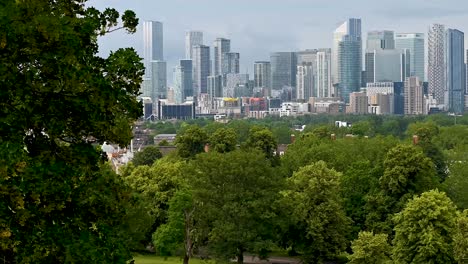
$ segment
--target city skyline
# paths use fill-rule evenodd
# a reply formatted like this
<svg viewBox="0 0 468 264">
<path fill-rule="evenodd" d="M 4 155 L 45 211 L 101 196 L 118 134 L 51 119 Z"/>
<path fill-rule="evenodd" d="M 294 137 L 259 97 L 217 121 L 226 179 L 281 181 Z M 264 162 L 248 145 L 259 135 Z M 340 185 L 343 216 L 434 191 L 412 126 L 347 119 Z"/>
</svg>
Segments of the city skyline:
<svg viewBox="0 0 468 264">
<path fill-rule="evenodd" d="M 203 31 L 205 45 L 210 45 L 218 36 L 231 39 L 231 49 L 241 54 L 241 73 L 253 73 L 253 65 L 255 61 L 268 60 L 270 52 L 293 51 L 318 48 L 328 48 L 332 46 L 333 30 L 349 17 L 362 18 L 362 32 L 365 37 L 369 31 L 380 30 L 391 30 L 397 33 L 407 33 L 420 32 L 426 34 L 431 24 L 439 23 L 468 33 L 468 26 L 464 21 L 468 12 L 468 3 L 460 0 L 456 1 L 452 0 L 441 2 L 415 0 L 410 3 L 400 0 L 392 1 L 392 3 L 375 3 L 371 1 L 363 1 L 352 3 L 334 0 L 328 1 L 310 1 L 296 0 L 289 2 L 259 0 L 248 4 L 246 0 L 237 1 L 235 6 L 217 2 L 213 3 L 206 0 L 196 3 L 179 0 L 154 3 L 148 0 L 130 1 L 124 2 L 115 0 L 105 1 L 91 1 L 90 4 L 100 9 L 107 5 L 115 6 L 118 10 L 133 9 L 140 19 L 140 27 L 136 35 L 128 35 L 123 32 L 117 32 L 100 40 L 102 56 L 107 56 L 110 51 L 122 47 L 132 46 L 142 55 L 143 46 L 141 42 L 142 36 L 141 25 L 145 19 L 164 22 L 164 57 L 168 64 L 168 69 L 173 69 L 181 59 L 185 58 L 185 32 L 192 30 Z M 264 12 L 259 13 L 256 7 L 263 7 Z M 184 9 L 179 8 L 183 5 Z"/>
</svg>

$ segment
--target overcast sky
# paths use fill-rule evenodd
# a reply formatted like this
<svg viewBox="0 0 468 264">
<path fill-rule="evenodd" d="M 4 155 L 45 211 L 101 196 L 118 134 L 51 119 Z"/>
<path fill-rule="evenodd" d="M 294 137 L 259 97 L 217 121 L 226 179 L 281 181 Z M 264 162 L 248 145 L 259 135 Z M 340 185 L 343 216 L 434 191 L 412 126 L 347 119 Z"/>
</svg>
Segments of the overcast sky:
<svg viewBox="0 0 468 264">
<path fill-rule="evenodd" d="M 397 32 L 419 32 L 427 34 L 428 26 L 433 23 L 441 23 L 450 28 L 455 28 L 468 33 L 468 0 L 463 0 L 92 0 L 88 4 L 102 10 L 106 7 L 113 7 L 121 11 L 128 9 L 135 11 L 140 20 L 152 20 L 164 22 L 164 55 L 168 65 L 168 83 L 172 84 L 172 69 L 185 55 L 184 40 L 185 32 L 189 30 L 200 30 L 204 32 L 204 44 L 211 46 L 215 37 L 223 37 L 231 39 L 231 51 L 241 53 L 241 73 L 253 72 L 253 62 L 257 60 L 269 60 L 269 53 L 276 51 L 292 51 L 315 48 L 331 48 L 332 31 L 343 21 L 350 17 L 362 18 L 363 35 L 369 30 L 393 30 Z M 111 50 L 131 46 L 137 49 L 142 54 L 142 35 L 140 29 L 136 34 L 130 35 L 123 32 L 117 32 L 100 39 L 101 55 L 106 56 Z"/>
</svg>

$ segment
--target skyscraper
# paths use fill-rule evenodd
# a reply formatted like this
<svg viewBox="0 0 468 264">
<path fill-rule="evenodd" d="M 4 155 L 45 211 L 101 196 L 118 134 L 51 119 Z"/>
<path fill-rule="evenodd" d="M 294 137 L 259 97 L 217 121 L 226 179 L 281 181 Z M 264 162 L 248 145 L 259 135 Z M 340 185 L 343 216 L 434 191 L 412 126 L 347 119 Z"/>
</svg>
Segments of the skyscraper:
<svg viewBox="0 0 468 264">
<path fill-rule="evenodd" d="M 240 74 L 228 73 L 230 74 L 226 74 L 226 86 L 224 92 L 224 96 L 228 97 L 232 97 L 251 96 L 252 91 L 249 91 L 250 87 L 249 86 L 249 75 L 247 74 Z"/>
<path fill-rule="evenodd" d="M 340 96 L 347 102 L 349 102 L 349 94 L 359 90 L 361 85 L 362 63 L 362 46 L 361 23 L 361 19 L 352 18 L 345 22 L 335 31 L 334 42 L 335 53 L 333 55 L 333 59 L 337 61 L 337 80 L 339 84 Z"/>
<path fill-rule="evenodd" d="M 218 75 L 214 76 L 209 76 L 208 79 L 208 92 L 211 98 L 211 100 L 216 97 L 223 97 L 223 79 L 221 75 Z"/>
<path fill-rule="evenodd" d="M 214 42 L 214 75 L 223 75 L 227 73 L 226 70 L 227 69 L 223 69 L 225 56 L 223 55 L 226 53 L 230 52 L 230 41 L 229 39 L 221 38 L 217 38 Z"/>
<path fill-rule="evenodd" d="M 334 92 L 332 91 L 331 72 L 331 49 L 322 49 L 317 52 L 316 66 L 315 89 L 314 96 L 321 98 L 324 97 L 334 97 Z"/>
<path fill-rule="evenodd" d="M 152 75 L 151 74 L 152 91 L 150 96 L 153 101 L 153 102 L 157 102 L 157 99 L 162 99 L 167 98 L 167 66 L 165 61 L 152 61 L 151 63 Z"/>
<path fill-rule="evenodd" d="M 185 42 L 185 58 L 187 59 L 191 59 L 193 58 L 192 53 L 193 55 L 192 50 L 195 45 L 203 45 L 203 32 L 199 31 L 188 31 L 187 33 L 186 31 Z"/>
<path fill-rule="evenodd" d="M 271 68 L 271 86 L 272 90 L 280 90 L 284 87 L 295 87 L 296 85 L 297 58 L 295 52 L 275 52 L 270 54 Z"/>
<path fill-rule="evenodd" d="M 404 50 L 388 49 L 390 50 L 376 49 L 377 50 L 368 51 L 366 52 L 365 61 L 366 69 L 365 73 L 366 83 L 383 82 L 399 82 L 405 80 L 407 76 L 407 56 L 409 56 L 409 51 L 407 54 Z"/>
<path fill-rule="evenodd" d="M 303 62 L 302 64 L 297 66 L 296 83 L 296 99 L 299 100 L 307 100 L 314 95 L 312 90 L 314 85 L 313 65 L 309 62 Z"/>
<path fill-rule="evenodd" d="M 267 94 L 270 94 L 271 84 L 271 66 L 270 62 L 266 61 L 258 61 L 254 63 L 254 87 L 257 88 L 262 88 L 268 90 Z"/>
<path fill-rule="evenodd" d="M 464 98 L 466 87 L 464 56 L 464 33 L 455 29 L 448 29 L 446 33 L 446 77 L 447 81 L 445 94 L 444 96 L 446 109 L 451 112 L 458 113 L 462 113 L 464 110 Z"/>
<path fill-rule="evenodd" d="M 174 101 L 177 105 L 183 103 L 184 99 L 184 77 L 185 73 L 183 67 L 179 65 L 180 66 L 175 66 L 173 74 L 174 78 L 174 85 L 173 89 L 174 95 Z"/>
<path fill-rule="evenodd" d="M 417 76 L 413 76 L 406 79 L 404 89 L 404 114 L 409 115 L 420 115 L 425 114 L 424 107 L 425 103 L 424 102 L 424 92 L 423 86 L 421 82 Z"/>
<path fill-rule="evenodd" d="M 397 33 L 395 36 L 395 48 L 399 50 L 409 50 L 410 58 L 409 56 L 410 64 L 410 76 L 415 76 L 419 77 L 419 80 L 424 81 L 425 79 L 425 39 L 423 33 Z"/>
<path fill-rule="evenodd" d="M 190 97 L 194 95 L 193 92 L 193 65 L 192 60 L 180 60 L 180 65 L 184 74 L 183 75 L 183 98 Z"/>
<path fill-rule="evenodd" d="M 465 66 L 466 72 L 465 76 L 466 82 L 465 91 L 465 95 L 468 96 L 468 48 L 466 51 L 466 62 Z M 468 105 L 465 105 L 465 107 L 468 107 Z"/>
<path fill-rule="evenodd" d="M 430 27 L 428 35 L 428 73 L 429 89 L 429 93 L 433 95 L 438 105 L 445 104 L 444 95 L 447 83 L 446 76 L 446 68 L 447 66 L 445 62 L 445 42 L 446 38 L 445 25 L 435 24 Z"/>
<path fill-rule="evenodd" d="M 152 61 L 164 61 L 163 54 L 163 25 L 161 22 L 153 21 L 143 21 L 143 41 L 144 49 L 143 51 L 145 71 L 145 77 L 150 78 L 152 74 L 151 65 Z"/>
<path fill-rule="evenodd" d="M 223 62 L 224 64 L 222 68 L 224 69 L 225 73 L 225 74 L 230 73 L 239 73 L 240 71 L 240 55 L 239 53 L 231 52 L 227 52 L 229 53 L 224 53 L 224 58 Z"/>
<path fill-rule="evenodd" d="M 390 49 L 394 49 L 395 47 L 394 32 L 392 31 L 385 30 L 383 31 L 374 31 L 368 32 L 366 49 L 369 50 Z"/>
<path fill-rule="evenodd" d="M 198 96 L 203 93 L 203 94 L 207 94 L 207 79 L 210 74 L 210 49 L 208 46 L 200 45 L 195 45 L 193 48 L 193 79 L 194 85 L 193 87 L 194 91 L 194 95 Z"/>
</svg>

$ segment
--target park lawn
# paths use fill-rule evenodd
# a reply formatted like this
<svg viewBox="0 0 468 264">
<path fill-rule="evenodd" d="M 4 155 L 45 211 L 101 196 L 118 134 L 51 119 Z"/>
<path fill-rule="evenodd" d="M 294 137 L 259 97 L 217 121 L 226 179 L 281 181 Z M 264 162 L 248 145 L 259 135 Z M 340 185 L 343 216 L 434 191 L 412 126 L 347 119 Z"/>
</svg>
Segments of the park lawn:
<svg viewBox="0 0 468 264">
<path fill-rule="evenodd" d="M 179 264 L 183 263 L 183 259 L 179 257 L 167 257 L 166 259 L 163 257 L 152 255 L 138 255 L 134 257 L 135 261 L 135 264 Z M 210 264 L 214 263 L 214 262 L 193 258 L 188 262 L 191 264 Z"/>
</svg>

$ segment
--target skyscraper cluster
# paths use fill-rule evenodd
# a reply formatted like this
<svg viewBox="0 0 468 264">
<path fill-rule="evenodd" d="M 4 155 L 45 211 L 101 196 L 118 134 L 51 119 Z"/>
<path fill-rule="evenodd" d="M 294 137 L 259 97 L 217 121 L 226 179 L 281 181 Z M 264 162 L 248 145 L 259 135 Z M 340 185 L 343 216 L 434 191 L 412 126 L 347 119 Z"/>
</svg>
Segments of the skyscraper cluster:
<svg viewBox="0 0 468 264">
<path fill-rule="evenodd" d="M 431 25 L 427 34 L 415 32 L 396 33 L 391 30 L 377 30 L 368 32 L 365 40 L 361 28 L 362 21 L 358 18 L 350 18 L 339 25 L 332 35 L 332 47 L 297 51 L 270 52 L 269 60 L 256 61 L 253 66 L 253 80 L 248 73 L 241 74 L 240 63 L 241 54 L 231 50 L 231 39 L 218 37 L 214 40 L 211 47 L 205 44 L 202 31 L 187 31 L 185 35 L 185 58 L 180 60 L 173 70 L 173 87 L 167 87 L 167 66 L 163 54 L 163 23 L 154 21 L 145 21 L 143 25 L 145 74 L 141 93 L 155 102 L 159 100 L 168 100 L 175 104 L 180 104 L 190 100 L 201 106 L 197 109 L 206 114 L 215 112 L 221 101 L 216 98 L 228 98 L 229 106 L 236 105 L 236 98 L 249 97 L 277 99 L 283 101 L 314 104 L 311 108 L 320 109 L 331 106 L 335 109 L 348 109 L 351 113 L 392 114 L 426 114 L 432 111 L 464 112 L 468 98 L 468 66 L 468 51 L 464 50 L 464 32 L 438 24 Z M 343 107 L 335 106 L 343 103 Z M 427 58 L 425 50 L 427 46 Z"/>
</svg>

